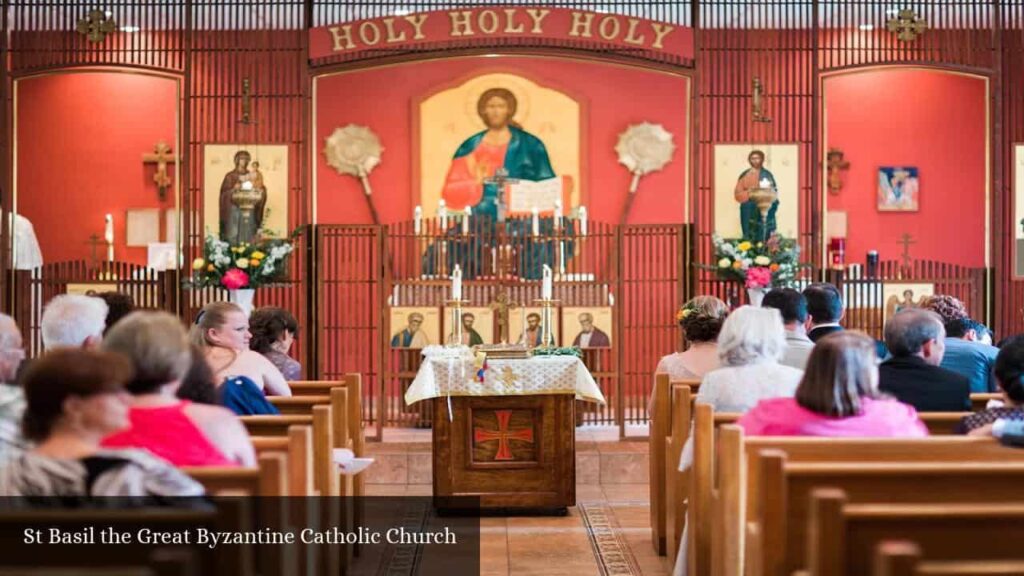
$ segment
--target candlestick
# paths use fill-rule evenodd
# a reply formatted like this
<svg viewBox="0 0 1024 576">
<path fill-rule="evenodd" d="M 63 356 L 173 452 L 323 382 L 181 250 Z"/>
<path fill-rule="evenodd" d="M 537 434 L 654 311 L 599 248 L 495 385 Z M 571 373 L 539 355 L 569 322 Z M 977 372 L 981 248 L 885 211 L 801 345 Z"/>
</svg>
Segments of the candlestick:
<svg viewBox="0 0 1024 576">
<path fill-rule="evenodd" d="M 579 216 L 580 228 L 580 236 L 587 236 L 588 224 L 588 215 L 587 210 L 585 206 L 580 206 L 578 212 Z"/>
<path fill-rule="evenodd" d="M 463 345 L 463 334 L 462 315 L 463 305 L 469 303 L 458 298 L 445 302 L 451 312 L 451 316 L 450 320 L 452 327 L 450 335 L 447 341 L 447 347 L 458 347 Z"/>
<path fill-rule="evenodd" d="M 538 301 L 541 307 L 541 334 L 539 347 L 548 347 L 556 345 L 555 338 L 553 332 L 553 308 L 558 301 L 553 300 L 550 298 L 543 298 Z"/>
<path fill-rule="evenodd" d="M 558 200 L 556 200 L 554 205 L 553 222 L 554 229 L 558 230 L 560 226 L 562 215 L 562 202 L 559 198 Z"/>
<path fill-rule="evenodd" d="M 549 300 L 552 298 L 553 291 L 552 280 L 552 269 L 546 264 L 543 265 L 542 288 L 542 299 Z"/>
<path fill-rule="evenodd" d="M 472 209 L 469 205 L 465 207 L 464 216 L 462 222 L 462 231 L 463 235 L 468 235 L 470 230 L 470 220 L 472 213 Z"/>
<path fill-rule="evenodd" d="M 452 273 L 452 300 L 454 301 L 462 299 L 462 274 L 461 267 L 457 264 L 456 264 Z"/>
<path fill-rule="evenodd" d="M 108 262 L 114 262 L 114 240 L 113 219 L 112 214 L 105 214 L 105 229 L 104 236 L 107 243 L 107 258 Z"/>
<path fill-rule="evenodd" d="M 419 236 L 422 232 L 422 206 L 417 205 L 414 210 L 414 234 Z"/>
<path fill-rule="evenodd" d="M 539 209 L 535 206 L 531 209 L 532 221 L 532 235 L 539 236 L 540 232 L 539 219 Z"/>
<path fill-rule="evenodd" d="M 438 214 L 441 220 L 441 225 L 442 231 L 447 230 L 448 216 L 445 199 L 441 199 L 439 202 Z"/>
<path fill-rule="evenodd" d="M 392 306 L 396 307 L 400 305 L 399 300 L 399 286 L 396 284 L 393 288 L 392 302 Z"/>
</svg>

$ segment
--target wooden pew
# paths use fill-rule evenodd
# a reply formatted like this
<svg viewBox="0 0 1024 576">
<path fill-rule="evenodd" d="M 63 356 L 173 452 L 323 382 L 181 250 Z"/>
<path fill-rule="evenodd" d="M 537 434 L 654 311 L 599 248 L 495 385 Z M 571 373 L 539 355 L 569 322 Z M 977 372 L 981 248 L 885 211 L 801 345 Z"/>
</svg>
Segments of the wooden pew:
<svg viewBox="0 0 1024 576">
<path fill-rule="evenodd" d="M 357 373 L 347 374 L 340 380 L 318 380 L 296 381 L 289 382 L 294 397 L 315 396 L 325 396 L 329 399 L 334 389 L 343 389 L 347 391 L 347 396 L 345 412 L 348 430 L 347 437 L 352 441 L 348 447 L 359 457 L 365 457 L 365 439 L 362 423 L 362 384 L 361 375 Z M 357 476 L 351 482 L 351 495 L 360 496 L 365 493 L 365 481 L 362 476 Z"/>
<path fill-rule="evenodd" d="M 289 495 L 297 497 L 317 495 L 314 485 L 313 462 L 313 431 L 312 426 L 293 426 L 288 429 L 288 436 L 284 438 L 278 437 L 251 437 L 252 442 L 258 456 L 267 453 L 284 453 L 288 455 L 287 485 Z"/>
<path fill-rule="evenodd" d="M 214 496 L 225 493 L 244 494 L 255 496 L 284 496 L 288 495 L 287 478 L 287 455 L 278 453 L 264 454 L 258 456 L 258 466 L 254 468 L 232 467 L 183 467 L 182 470 L 204 486 L 208 495 Z"/>
<path fill-rule="evenodd" d="M 936 561 L 999 560 L 1024 560 L 1024 551 L 1020 544 L 1024 536 L 1024 500 L 1008 501 L 996 504 L 970 504 L 945 502 L 941 504 L 850 504 L 844 491 L 832 488 L 819 488 L 813 493 L 811 503 L 811 525 L 806 562 L 811 576 L 836 576 L 869 574 L 874 551 L 882 542 L 896 538 L 914 541 L 925 556 Z"/>
<path fill-rule="evenodd" d="M 693 431 L 693 461 L 689 481 L 690 489 L 686 523 L 688 529 L 687 558 L 690 574 L 697 576 L 709 576 L 711 572 L 712 511 L 715 487 L 714 481 L 715 459 L 715 439 L 716 429 L 720 426 L 734 423 L 742 415 L 735 413 L 715 413 L 712 405 L 697 402 L 694 406 Z"/>
<path fill-rule="evenodd" d="M 930 435 L 949 435 L 956 434 L 956 429 L 963 418 L 972 414 L 971 412 L 923 412 L 918 414 L 921 421 L 928 427 Z"/>
<path fill-rule="evenodd" d="M 916 543 L 900 540 L 882 542 L 876 550 L 873 576 L 1018 576 L 1024 573 L 1024 560 L 1001 560 L 953 561 L 937 562 L 924 559 L 920 547 Z"/>
<path fill-rule="evenodd" d="M 313 417 L 310 415 L 254 415 L 239 417 L 241 421 L 251 436 L 256 436 L 287 437 L 289 427 L 296 425 L 303 426 L 308 426 L 313 424 Z"/>
<path fill-rule="evenodd" d="M 308 396 L 294 396 L 290 397 L 276 396 L 270 396 L 266 399 L 278 409 L 281 415 L 311 415 L 313 405 L 330 404 L 330 397 L 327 395 L 310 395 Z"/>
<path fill-rule="evenodd" d="M 685 509 L 689 486 L 689 471 L 679 472 L 679 465 L 683 448 L 689 437 L 692 419 L 694 388 L 688 381 L 672 382 L 670 387 L 672 402 L 670 434 L 666 439 L 664 453 L 664 468 L 661 473 L 665 479 L 665 495 L 664 500 L 666 553 L 671 560 L 675 558 L 684 532 L 686 513 Z"/>
<path fill-rule="evenodd" d="M 655 552 L 660 555 L 666 554 L 667 547 L 666 514 L 667 510 L 665 477 L 666 457 L 665 447 L 672 421 L 669 416 L 670 412 L 670 381 L 667 373 L 655 373 L 649 427 L 649 455 L 650 477 L 649 492 L 652 541 Z"/>
<path fill-rule="evenodd" d="M 984 410 L 990 401 L 993 400 L 1004 401 L 1004 396 L 1000 393 L 973 393 L 970 395 L 972 406 L 972 411 L 979 411 Z"/>
<path fill-rule="evenodd" d="M 756 531 L 763 536 L 750 552 L 752 565 L 764 567 L 764 574 L 789 574 L 801 568 L 806 555 L 808 508 L 811 492 L 820 487 L 841 488 L 851 502 L 880 504 L 885 503 L 997 503 L 1024 499 L 1019 487 L 1024 483 L 1024 459 L 1018 457 L 1016 462 L 913 462 L 786 463 L 786 453 L 776 450 L 764 450 L 755 457 L 753 465 L 759 467 L 760 486 L 755 496 L 760 503 L 759 512 L 755 512 Z"/>
</svg>

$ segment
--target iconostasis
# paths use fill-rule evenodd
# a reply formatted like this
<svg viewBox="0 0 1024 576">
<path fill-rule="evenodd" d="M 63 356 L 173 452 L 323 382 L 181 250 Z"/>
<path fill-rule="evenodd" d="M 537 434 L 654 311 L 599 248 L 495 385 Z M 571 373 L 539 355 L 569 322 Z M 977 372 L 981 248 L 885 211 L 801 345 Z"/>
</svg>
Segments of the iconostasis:
<svg viewBox="0 0 1024 576">
<path fill-rule="evenodd" d="M 14 206 L 22 225 L 15 224 L 15 253 L 20 257 L 19 268 L 35 267 L 40 259 L 25 251 L 28 224 L 37 240 L 42 263 L 113 260 L 161 268 L 175 264 L 178 226 L 177 203 L 177 170 L 179 81 L 173 77 L 130 71 L 95 70 L 58 72 L 22 78 L 15 81 L 15 191 Z"/>
<path fill-rule="evenodd" d="M 335 169 L 325 152 L 337 131 L 351 126 L 353 138 L 371 134 L 381 146 L 380 163 L 369 167 L 367 178 L 374 210 L 383 224 L 411 220 L 417 205 L 425 218 L 435 216 L 443 198 L 449 210 L 458 211 L 477 200 L 460 188 L 459 171 L 472 175 L 462 159 L 478 144 L 478 135 L 487 128 L 487 114 L 498 114 L 499 120 L 524 131 L 522 150 L 504 155 L 510 176 L 528 180 L 559 178 L 566 216 L 583 204 L 592 220 L 619 223 L 634 179 L 616 149 L 622 134 L 632 126 L 647 123 L 663 126 L 675 145 L 665 167 L 641 177 L 628 217 L 629 223 L 678 223 L 688 221 L 690 84 L 688 76 L 591 60 L 556 57 L 493 55 L 449 58 L 331 73 L 314 79 L 315 202 L 317 223 L 368 223 L 373 220 L 362 179 Z M 477 162 L 472 166 L 493 176 L 495 167 Z M 502 109 L 487 111 L 487 101 Z"/>
<path fill-rule="evenodd" d="M 823 239 L 844 238 L 846 264 L 865 263 L 867 251 L 876 250 L 881 261 L 936 261 L 979 269 L 989 264 L 991 175 L 989 83 L 985 77 L 937 69 L 901 67 L 882 67 L 833 74 L 823 78 L 823 153 L 833 155 L 822 159 L 825 168 L 823 187 L 828 217 Z"/>
</svg>

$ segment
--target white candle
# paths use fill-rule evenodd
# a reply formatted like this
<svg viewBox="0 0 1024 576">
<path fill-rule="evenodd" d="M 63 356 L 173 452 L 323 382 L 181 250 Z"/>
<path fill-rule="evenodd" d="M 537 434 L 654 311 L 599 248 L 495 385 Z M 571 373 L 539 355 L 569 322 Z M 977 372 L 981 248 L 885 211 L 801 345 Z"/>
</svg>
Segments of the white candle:
<svg viewBox="0 0 1024 576">
<path fill-rule="evenodd" d="M 468 235 L 470 230 L 470 221 L 472 210 L 470 206 L 465 206 L 464 216 L 462 222 L 462 231 L 463 235 Z"/>
<path fill-rule="evenodd" d="M 439 203 L 438 214 L 441 220 L 441 225 L 442 231 L 447 230 L 448 219 L 448 215 L 445 200 L 441 199 Z"/>
<path fill-rule="evenodd" d="M 547 300 L 552 299 L 553 289 L 552 282 L 553 278 L 552 269 L 546 263 L 543 266 L 542 291 L 542 299 Z"/>
<path fill-rule="evenodd" d="M 559 199 L 555 201 L 553 218 L 554 218 L 553 224 L 555 231 L 559 229 L 562 216 L 562 201 Z"/>
<path fill-rule="evenodd" d="M 422 206 L 417 205 L 414 210 L 414 234 L 419 236 L 422 232 Z"/>
<path fill-rule="evenodd" d="M 114 261 L 114 235 L 112 214 L 105 214 L 105 228 L 104 237 L 107 244 L 107 259 L 110 263 Z"/>
<path fill-rule="evenodd" d="M 456 264 L 452 273 L 452 301 L 458 301 L 462 300 L 462 272 L 460 266 Z"/>
<path fill-rule="evenodd" d="M 392 302 L 392 306 L 399 306 L 399 286 L 395 285 L 393 288 Z"/>
<path fill-rule="evenodd" d="M 540 232 L 539 219 L 539 209 L 535 206 L 531 209 L 532 221 L 532 234 L 535 236 L 539 236 Z"/>
<path fill-rule="evenodd" d="M 580 206 L 578 210 L 579 219 L 580 225 L 580 232 L 581 236 L 586 236 L 588 228 L 588 219 L 587 210 L 585 206 Z"/>
</svg>

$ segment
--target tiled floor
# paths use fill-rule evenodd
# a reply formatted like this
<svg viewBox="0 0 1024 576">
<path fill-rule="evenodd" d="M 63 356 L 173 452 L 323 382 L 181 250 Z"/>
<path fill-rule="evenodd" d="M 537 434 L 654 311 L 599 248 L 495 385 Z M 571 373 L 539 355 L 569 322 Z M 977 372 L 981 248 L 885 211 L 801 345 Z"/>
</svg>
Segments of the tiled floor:
<svg viewBox="0 0 1024 576">
<path fill-rule="evenodd" d="M 658 576 L 668 574 L 671 568 L 668 559 L 655 555 L 650 538 L 647 442 L 618 441 L 618 432 L 583 428 L 577 434 L 577 502 L 606 504 L 642 576 Z M 504 575 L 599 576 L 601 571 L 580 507 L 573 507 L 566 517 L 494 517 L 481 519 L 481 574 L 491 576 Z M 367 489 L 368 495 L 431 495 L 431 485 L 429 431 L 404 431 L 392 435 L 385 443 L 369 443 L 368 452 L 378 461 L 369 471 Z"/>
</svg>

